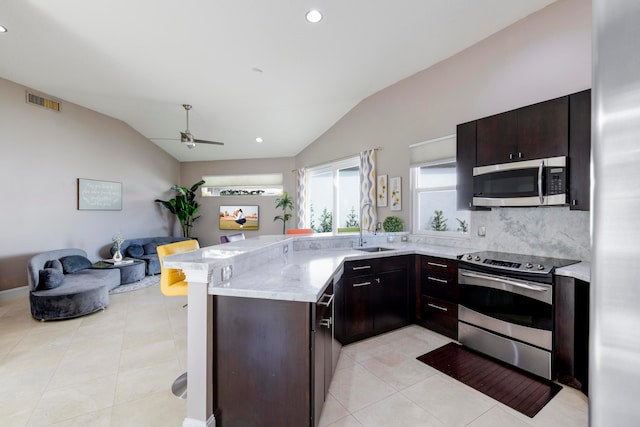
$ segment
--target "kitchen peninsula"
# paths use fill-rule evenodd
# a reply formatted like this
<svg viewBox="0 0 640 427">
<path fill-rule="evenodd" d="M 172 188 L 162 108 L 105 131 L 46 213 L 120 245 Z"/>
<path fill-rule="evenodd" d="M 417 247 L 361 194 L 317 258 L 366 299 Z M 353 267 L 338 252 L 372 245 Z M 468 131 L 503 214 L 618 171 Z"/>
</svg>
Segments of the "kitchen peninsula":
<svg viewBox="0 0 640 427">
<path fill-rule="evenodd" d="M 428 245 L 400 241 L 400 236 L 392 236 L 395 242 L 387 242 L 387 236 L 371 236 L 369 244 L 392 249 L 380 252 L 365 252 L 357 249 L 357 236 L 322 236 L 298 237 L 280 236 L 261 236 L 243 241 L 202 248 L 193 252 L 168 256 L 164 262 L 166 267 L 183 269 L 189 283 L 188 306 L 188 390 L 187 413 L 182 427 L 253 425 L 282 425 L 316 425 L 337 355 L 332 349 L 331 336 L 323 338 L 323 326 L 332 325 L 333 314 L 324 312 L 331 304 L 332 287 L 339 283 L 346 262 L 381 258 L 424 255 L 452 259 L 469 250 L 461 247 Z M 581 276 L 585 271 L 575 267 L 574 272 Z"/>
</svg>

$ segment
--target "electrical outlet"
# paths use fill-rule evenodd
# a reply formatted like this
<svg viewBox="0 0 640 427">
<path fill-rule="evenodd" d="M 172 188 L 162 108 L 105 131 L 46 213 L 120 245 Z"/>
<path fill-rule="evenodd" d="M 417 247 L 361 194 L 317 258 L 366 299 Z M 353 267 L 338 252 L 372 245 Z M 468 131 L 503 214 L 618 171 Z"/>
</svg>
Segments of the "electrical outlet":
<svg viewBox="0 0 640 427">
<path fill-rule="evenodd" d="M 408 242 L 408 236 L 404 235 L 402 236 L 401 237 L 401 241 L 404 242 Z"/>
<path fill-rule="evenodd" d="M 230 265 L 225 265 L 227 266 L 223 266 L 221 270 L 221 278 L 223 282 L 229 281 L 231 279 L 232 275 L 232 266 Z"/>
<path fill-rule="evenodd" d="M 477 232 L 478 236 L 483 237 L 487 236 L 486 235 L 486 230 L 485 226 L 479 226 Z"/>
</svg>

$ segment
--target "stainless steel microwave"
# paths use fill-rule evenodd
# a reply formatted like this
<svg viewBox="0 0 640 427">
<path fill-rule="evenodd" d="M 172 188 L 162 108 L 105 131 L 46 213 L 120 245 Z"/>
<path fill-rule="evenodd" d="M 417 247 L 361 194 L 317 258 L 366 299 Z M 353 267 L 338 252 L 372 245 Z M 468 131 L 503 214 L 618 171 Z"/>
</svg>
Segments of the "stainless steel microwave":
<svg viewBox="0 0 640 427">
<path fill-rule="evenodd" d="M 474 190 L 473 201 L 474 206 L 486 206 L 490 207 L 511 206 L 523 207 L 532 206 L 567 205 L 567 178 L 566 157 L 557 157 L 540 159 L 477 167 L 473 168 L 473 186 Z"/>
</svg>

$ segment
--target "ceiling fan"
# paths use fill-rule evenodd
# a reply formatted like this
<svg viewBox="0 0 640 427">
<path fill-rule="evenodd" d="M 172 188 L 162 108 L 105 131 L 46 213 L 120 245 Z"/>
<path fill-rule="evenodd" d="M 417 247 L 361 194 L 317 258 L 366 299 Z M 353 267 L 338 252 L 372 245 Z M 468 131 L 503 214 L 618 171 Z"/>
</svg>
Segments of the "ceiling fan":
<svg viewBox="0 0 640 427">
<path fill-rule="evenodd" d="M 192 106 L 188 104 L 182 104 L 182 105 L 186 112 L 186 128 L 184 131 L 180 131 L 180 139 L 181 143 L 185 145 L 190 149 L 194 149 L 197 143 L 218 145 L 225 145 L 221 142 L 204 140 L 195 138 L 189 129 L 189 112 L 192 108 Z"/>
</svg>

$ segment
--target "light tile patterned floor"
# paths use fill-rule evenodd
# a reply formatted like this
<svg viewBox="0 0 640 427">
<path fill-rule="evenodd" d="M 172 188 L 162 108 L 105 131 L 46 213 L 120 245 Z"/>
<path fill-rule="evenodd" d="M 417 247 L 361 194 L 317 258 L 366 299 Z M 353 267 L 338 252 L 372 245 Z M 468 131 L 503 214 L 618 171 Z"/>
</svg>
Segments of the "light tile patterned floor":
<svg viewBox="0 0 640 427">
<path fill-rule="evenodd" d="M 186 410 L 186 402 L 173 396 L 169 388 L 174 379 L 186 369 L 186 311 L 183 307 L 186 297 L 164 297 L 157 286 L 128 293 L 111 295 L 109 308 L 102 312 L 76 319 L 58 322 L 39 322 L 31 319 L 27 297 L 0 303 L 0 422 L 2 426 L 112 427 L 181 426 Z M 338 427 L 487 426 L 544 426 L 587 427 L 587 400 L 581 393 L 565 387 L 533 420 L 439 373 L 414 358 L 447 343 L 448 339 L 417 326 L 411 326 L 345 347 L 344 346 L 320 422 L 322 426 Z"/>
</svg>

